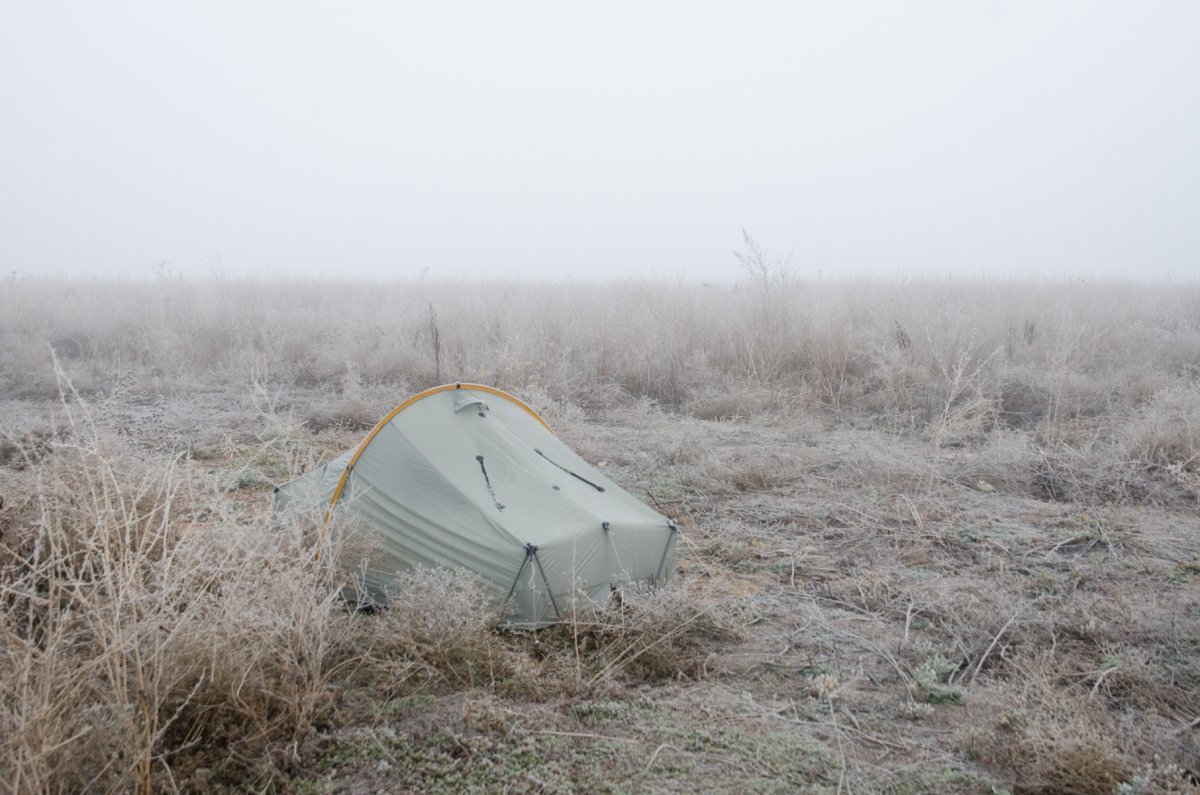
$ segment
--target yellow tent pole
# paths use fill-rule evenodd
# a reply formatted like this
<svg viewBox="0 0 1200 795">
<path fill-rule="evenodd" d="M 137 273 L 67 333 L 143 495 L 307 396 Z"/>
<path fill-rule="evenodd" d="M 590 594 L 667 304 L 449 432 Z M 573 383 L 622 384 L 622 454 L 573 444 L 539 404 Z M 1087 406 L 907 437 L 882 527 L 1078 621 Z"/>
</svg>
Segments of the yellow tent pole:
<svg viewBox="0 0 1200 795">
<path fill-rule="evenodd" d="M 359 445 L 343 472 L 333 494 L 323 521 L 323 528 L 328 525 L 334 508 L 339 500 L 351 470 L 374 437 L 395 417 L 406 408 L 420 400 L 437 393 L 461 389 L 480 391 L 503 398 L 515 404 L 531 415 L 548 431 L 553 432 L 545 421 L 529 406 L 514 396 L 501 390 L 483 385 L 467 383 L 455 383 L 438 386 L 424 391 L 412 397 L 394 409 L 378 423 Z M 324 529 L 320 540 L 324 542 Z"/>
</svg>

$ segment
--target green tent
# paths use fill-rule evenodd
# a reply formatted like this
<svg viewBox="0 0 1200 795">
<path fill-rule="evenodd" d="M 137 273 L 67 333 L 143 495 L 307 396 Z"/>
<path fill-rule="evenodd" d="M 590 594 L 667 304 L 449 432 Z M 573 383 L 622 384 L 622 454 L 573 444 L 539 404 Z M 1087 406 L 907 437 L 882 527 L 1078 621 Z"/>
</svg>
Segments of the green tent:
<svg viewBox="0 0 1200 795">
<path fill-rule="evenodd" d="M 674 566 L 676 525 L 622 489 L 561 442 L 532 408 L 505 392 L 476 384 L 450 384 L 421 392 L 389 413 L 355 449 L 275 490 L 278 510 L 320 507 L 326 525 L 335 511 L 352 511 L 376 532 L 378 542 L 364 577 L 364 586 L 376 599 L 386 599 L 386 588 L 397 572 L 421 566 L 465 568 L 478 573 L 504 602 L 504 621 L 512 626 L 537 627 L 554 621 L 578 592 L 597 602 L 625 583 L 642 582 L 656 585 L 668 579 Z"/>
</svg>

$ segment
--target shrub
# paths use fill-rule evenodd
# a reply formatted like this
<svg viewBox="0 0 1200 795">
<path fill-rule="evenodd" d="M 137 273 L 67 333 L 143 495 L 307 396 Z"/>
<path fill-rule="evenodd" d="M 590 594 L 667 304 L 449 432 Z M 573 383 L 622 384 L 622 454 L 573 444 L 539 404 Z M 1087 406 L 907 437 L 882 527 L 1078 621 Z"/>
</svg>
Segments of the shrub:
<svg viewBox="0 0 1200 795">
<path fill-rule="evenodd" d="M 354 625 L 341 619 L 339 550 L 329 541 L 319 557 L 297 532 L 222 526 L 200 527 L 183 520 L 196 494 L 177 456 L 137 450 L 91 423 L 86 407 L 76 404 L 64 408 L 65 426 L 23 483 L 26 498 L 17 508 L 0 569 L 0 776 L 15 791 L 149 791 L 183 757 L 219 752 L 222 760 L 252 760 L 269 741 L 299 739 L 330 706 L 329 680 L 335 670 L 355 664 L 358 645 Z"/>
<path fill-rule="evenodd" d="M 576 672 L 582 683 L 593 685 L 625 675 L 641 680 L 654 680 L 676 678 L 697 679 L 705 675 L 705 664 L 711 653 L 713 641 L 733 641 L 743 636 L 728 606 L 699 598 L 699 594 L 676 582 L 657 589 L 636 585 L 624 587 L 604 606 L 596 606 L 581 597 L 552 632 L 574 658 Z"/>
<path fill-rule="evenodd" d="M 1186 386 L 1175 386 L 1162 390 L 1151 399 L 1125 428 L 1124 443 L 1127 455 L 1133 459 L 1157 466 L 1180 468 L 1189 472 L 1200 470 L 1200 383 Z"/>
<path fill-rule="evenodd" d="M 472 572 L 437 567 L 416 569 L 399 575 L 387 592 L 387 604 L 375 615 L 367 618 L 372 636 L 372 658 L 378 662 L 403 665 L 407 670 L 428 680 L 442 680 L 458 686 L 490 684 L 512 672 L 509 650 L 502 644 L 493 629 L 499 618 L 493 592 Z"/>
</svg>

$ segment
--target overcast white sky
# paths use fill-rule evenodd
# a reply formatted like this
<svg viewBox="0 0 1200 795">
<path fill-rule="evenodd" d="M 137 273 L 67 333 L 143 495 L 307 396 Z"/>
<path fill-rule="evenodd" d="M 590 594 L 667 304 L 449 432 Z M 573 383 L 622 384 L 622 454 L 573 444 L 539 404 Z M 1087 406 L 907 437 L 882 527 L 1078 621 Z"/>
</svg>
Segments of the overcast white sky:
<svg viewBox="0 0 1200 795">
<path fill-rule="evenodd" d="M 409 277 L 420 275 L 571 277 L 661 274 L 700 279 L 733 279 L 742 227 L 808 274 L 952 274 L 1200 277 L 1200 2 L 660 2 L 149 2 L 54 2 L 7 0 L 0 7 L 0 270 L 149 277 L 161 261 L 177 274 L 204 275 L 218 262 L 226 274 Z"/>
</svg>

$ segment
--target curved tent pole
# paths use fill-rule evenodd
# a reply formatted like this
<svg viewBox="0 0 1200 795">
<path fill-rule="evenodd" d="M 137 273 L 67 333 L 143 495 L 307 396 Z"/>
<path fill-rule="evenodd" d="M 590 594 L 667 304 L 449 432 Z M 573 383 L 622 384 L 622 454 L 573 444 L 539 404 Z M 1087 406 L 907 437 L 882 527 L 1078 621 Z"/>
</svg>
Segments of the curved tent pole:
<svg viewBox="0 0 1200 795">
<path fill-rule="evenodd" d="M 376 425 L 360 444 L 342 474 L 331 498 L 329 506 L 323 520 L 322 527 L 328 526 L 333 510 L 341 496 L 351 471 L 374 437 L 395 417 L 406 408 L 420 400 L 435 394 L 464 388 L 487 393 L 507 400 L 517 405 L 533 417 L 548 431 L 553 434 L 552 430 L 536 411 L 515 396 L 498 389 L 483 385 L 468 383 L 455 383 L 438 386 L 421 392 L 402 403 L 381 420 Z"/>
</svg>

